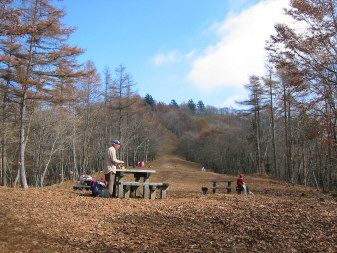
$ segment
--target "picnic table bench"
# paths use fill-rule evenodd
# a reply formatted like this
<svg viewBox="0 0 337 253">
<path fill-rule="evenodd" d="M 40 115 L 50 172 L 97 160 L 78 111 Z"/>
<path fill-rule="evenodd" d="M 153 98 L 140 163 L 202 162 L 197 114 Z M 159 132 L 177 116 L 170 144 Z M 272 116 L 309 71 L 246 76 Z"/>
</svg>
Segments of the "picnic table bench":
<svg viewBox="0 0 337 253">
<path fill-rule="evenodd" d="M 134 197 L 139 196 L 138 192 L 140 187 L 145 187 L 149 189 L 149 195 L 147 192 L 143 192 L 143 198 L 147 198 L 154 199 L 156 198 L 156 190 L 160 190 L 160 198 L 162 199 L 166 198 L 166 190 L 168 189 L 169 185 L 168 183 L 164 183 L 136 182 L 116 182 L 116 184 L 121 186 L 123 189 L 124 194 L 124 198 Z"/>
<path fill-rule="evenodd" d="M 77 184 L 79 185 L 75 185 L 74 184 L 73 189 L 77 190 L 81 190 L 85 189 L 86 190 L 90 190 L 91 188 L 92 187 L 87 185 L 83 185 Z"/>
<path fill-rule="evenodd" d="M 211 182 L 213 183 L 213 187 L 210 188 L 213 190 L 213 194 L 217 192 L 215 191 L 218 189 L 225 189 L 227 190 L 227 194 L 229 194 L 231 192 L 232 186 L 231 188 L 231 184 L 233 181 L 231 180 L 212 180 Z M 217 186 L 217 183 L 227 183 L 227 186 Z"/>
<path fill-rule="evenodd" d="M 116 196 L 119 198 L 139 197 L 141 196 L 140 189 L 143 188 L 143 198 L 147 198 L 154 199 L 156 198 L 156 190 L 160 190 L 160 198 L 166 198 L 166 191 L 168 188 L 169 184 L 165 183 L 154 183 L 149 180 L 150 176 L 155 172 L 154 170 L 122 169 L 116 169 L 116 176 L 115 191 L 117 194 Z M 135 181 L 124 181 L 125 174 L 133 174 Z"/>
<path fill-rule="evenodd" d="M 91 180 L 86 180 L 82 182 L 79 181 L 78 184 L 73 186 L 73 189 L 77 190 L 81 190 L 85 189 L 86 190 L 90 190 L 91 188 Z"/>
</svg>

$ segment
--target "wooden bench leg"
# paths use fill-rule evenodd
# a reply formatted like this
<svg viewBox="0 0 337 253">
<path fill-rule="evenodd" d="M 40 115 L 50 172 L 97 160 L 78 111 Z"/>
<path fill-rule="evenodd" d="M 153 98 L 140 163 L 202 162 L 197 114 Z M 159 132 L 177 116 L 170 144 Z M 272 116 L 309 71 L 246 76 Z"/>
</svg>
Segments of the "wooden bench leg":
<svg viewBox="0 0 337 253">
<path fill-rule="evenodd" d="M 118 188 L 118 198 L 123 198 L 124 193 L 123 190 L 123 185 L 121 184 L 119 184 L 117 188 Z"/>
<path fill-rule="evenodd" d="M 137 187 L 134 197 L 141 197 L 140 189 L 141 188 Z M 140 182 L 140 177 L 135 177 L 135 182 Z"/>
<path fill-rule="evenodd" d="M 124 198 L 128 199 L 130 196 L 130 189 L 131 187 L 127 185 L 124 185 L 123 189 L 124 187 Z"/>
<path fill-rule="evenodd" d="M 156 197 L 156 188 L 158 187 L 151 185 L 149 187 L 150 195 L 150 199 L 154 200 Z"/>
<path fill-rule="evenodd" d="M 166 189 L 161 189 L 161 194 L 160 195 L 161 199 L 165 199 L 166 197 Z"/>
<path fill-rule="evenodd" d="M 170 184 L 163 184 L 163 185 L 158 187 L 159 190 L 160 188 L 160 197 L 161 199 L 165 199 L 166 197 L 166 190 L 168 189 L 169 185 Z"/>
<path fill-rule="evenodd" d="M 231 181 L 228 181 L 227 195 L 228 194 L 231 192 Z"/>
<path fill-rule="evenodd" d="M 139 194 L 139 186 L 130 186 L 131 191 L 130 196 L 133 197 L 138 197 L 139 196 L 138 192 Z"/>
<path fill-rule="evenodd" d="M 144 198 L 148 199 L 149 197 L 149 185 L 144 185 L 143 190 L 143 198 Z M 149 183 L 149 177 L 145 177 L 144 179 L 144 183 Z"/>
<path fill-rule="evenodd" d="M 143 198 L 148 199 L 149 197 L 149 192 L 150 194 L 149 188 L 148 184 L 147 186 L 146 184 L 143 188 Z"/>
</svg>

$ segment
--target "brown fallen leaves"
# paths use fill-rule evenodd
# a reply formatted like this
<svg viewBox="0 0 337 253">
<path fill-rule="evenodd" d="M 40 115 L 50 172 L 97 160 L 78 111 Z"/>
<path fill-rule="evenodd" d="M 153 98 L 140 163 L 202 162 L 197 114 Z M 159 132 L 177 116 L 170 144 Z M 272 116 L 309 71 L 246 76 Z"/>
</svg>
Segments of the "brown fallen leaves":
<svg viewBox="0 0 337 253">
<path fill-rule="evenodd" d="M 318 193 L 311 188 L 299 186 L 290 186 L 279 182 L 261 178 L 247 177 L 246 179 L 254 195 L 247 196 L 234 193 L 228 194 L 224 191 L 202 195 L 201 186 L 211 187 L 209 180 L 223 178 L 236 179 L 234 177 L 207 172 L 199 172 L 200 165 L 172 159 L 160 164 L 158 160 L 152 164 L 151 169 L 156 169 L 157 173 L 151 180 L 157 182 L 167 182 L 171 184 L 165 200 L 124 199 L 92 198 L 89 191 L 72 191 L 73 181 L 41 189 L 31 189 L 25 190 L 0 187 L 0 252 L 7 252 L 337 252 L 337 202 L 331 195 Z"/>
</svg>

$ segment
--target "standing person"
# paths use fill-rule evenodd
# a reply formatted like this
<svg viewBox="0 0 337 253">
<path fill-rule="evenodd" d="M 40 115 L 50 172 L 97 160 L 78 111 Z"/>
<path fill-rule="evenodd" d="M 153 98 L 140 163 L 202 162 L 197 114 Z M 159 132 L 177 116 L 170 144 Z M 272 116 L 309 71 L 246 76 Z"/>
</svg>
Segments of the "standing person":
<svg viewBox="0 0 337 253">
<path fill-rule="evenodd" d="M 241 174 L 239 178 L 237 180 L 237 188 L 238 188 L 242 191 L 244 191 L 245 195 L 249 194 L 253 194 L 249 189 L 245 182 L 244 183 L 243 177 L 244 179 L 244 174 Z"/>
<path fill-rule="evenodd" d="M 104 168 L 105 180 L 108 181 L 108 188 L 109 194 L 112 198 L 115 194 L 114 189 L 114 185 L 116 170 L 116 166 L 119 165 L 123 165 L 125 161 L 122 161 L 118 160 L 116 156 L 116 152 L 120 147 L 121 143 L 117 140 L 113 140 L 111 147 L 109 147 L 106 151 L 104 159 Z"/>
</svg>

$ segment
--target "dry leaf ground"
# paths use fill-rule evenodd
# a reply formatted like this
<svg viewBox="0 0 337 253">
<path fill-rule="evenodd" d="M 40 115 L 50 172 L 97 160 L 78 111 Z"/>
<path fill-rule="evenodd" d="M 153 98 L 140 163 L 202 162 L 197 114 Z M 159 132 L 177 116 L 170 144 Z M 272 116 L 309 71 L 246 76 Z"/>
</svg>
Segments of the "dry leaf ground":
<svg viewBox="0 0 337 253">
<path fill-rule="evenodd" d="M 221 190 L 215 194 L 209 193 L 202 195 L 201 186 L 211 187 L 210 179 L 236 179 L 236 177 L 209 172 L 201 172 L 201 165 L 187 161 L 167 151 L 145 167 L 156 170 L 156 174 L 150 179 L 154 182 L 169 182 L 170 186 L 166 199 L 147 200 L 141 199 L 115 199 L 93 198 L 88 191 L 76 191 L 72 189 L 73 182 L 68 182 L 40 189 L 31 188 L 26 190 L 0 187 L 0 252 L 7 252 L 337 252 L 337 201 L 329 194 L 322 194 L 309 187 L 290 185 L 266 178 L 247 176 L 245 180 L 255 195 L 237 195 L 234 190 L 230 195 Z"/>
</svg>

